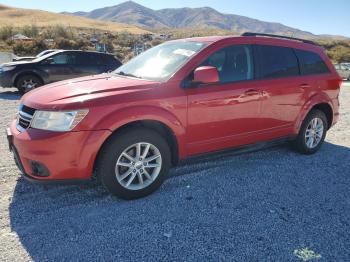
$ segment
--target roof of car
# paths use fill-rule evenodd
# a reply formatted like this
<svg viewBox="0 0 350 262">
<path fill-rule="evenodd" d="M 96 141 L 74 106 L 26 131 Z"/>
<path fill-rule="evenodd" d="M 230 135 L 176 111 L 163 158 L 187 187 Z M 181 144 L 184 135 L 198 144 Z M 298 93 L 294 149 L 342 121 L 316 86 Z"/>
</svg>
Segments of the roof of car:
<svg viewBox="0 0 350 262">
<path fill-rule="evenodd" d="M 318 48 L 320 47 L 315 43 L 309 40 L 306 40 L 297 38 L 275 35 L 264 34 L 246 33 L 247 35 L 237 35 L 219 36 L 215 36 L 197 37 L 175 40 L 173 41 L 192 41 L 208 43 L 208 44 L 213 43 L 224 40 L 233 39 L 231 40 L 246 39 L 251 39 L 256 41 L 257 40 L 263 42 L 272 42 L 272 41 L 277 44 L 295 44 L 300 46 L 304 46 L 306 45 L 310 47 L 312 46 Z"/>
<path fill-rule="evenodd" d="M 92 50 L 56 50 L 58 51 L 54 51 L 58 53 L 59 52 L 78 52 L 91 53 L 95 53 L 102 54 L 111 55 L 108 53 L 100 52 Z"/>
<path fill-rule="evenodd" d="M 174 40 L 172 41 L 193 41 L 204 42 L 211 43 L 219 41 L 225 39 L 241 37 L 239 36 L 206 36 L 204 37 L 195 37 L 182 39 Z"/>
</svg>

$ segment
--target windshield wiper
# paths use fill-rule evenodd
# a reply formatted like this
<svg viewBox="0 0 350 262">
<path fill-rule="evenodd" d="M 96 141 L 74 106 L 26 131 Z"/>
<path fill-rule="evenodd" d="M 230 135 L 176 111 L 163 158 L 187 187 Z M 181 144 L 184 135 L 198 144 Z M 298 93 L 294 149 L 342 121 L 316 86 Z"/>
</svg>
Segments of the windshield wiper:
<svg viewBox="0 0 350 262">
<path fill-rule="evenodd" d="M 122 71 L 121 71 L 117 73 L 116 74 L 124 76 L 132 77 L 136 78 L 140 78 L 140 79 L 143 77 L 137 76 L 135 75 L 130 73 L 126 73 Z"/>
</svg>

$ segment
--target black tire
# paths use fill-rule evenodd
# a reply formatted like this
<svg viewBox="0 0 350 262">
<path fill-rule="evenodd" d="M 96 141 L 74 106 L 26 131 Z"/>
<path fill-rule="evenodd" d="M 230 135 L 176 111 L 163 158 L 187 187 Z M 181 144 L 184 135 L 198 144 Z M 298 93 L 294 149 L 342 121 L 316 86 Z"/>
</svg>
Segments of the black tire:
<svg viewBox="0 0 350 262">
<path fill-rule="evenodd" d="M 16 82 L 16 86 L 20 93 L 20 94 L 24 94 L 28 92 L 33 89 L 34 89 L 43 85 L 43 81 L 38 77 L 34 75 L 28 74 L 20 77 L 19 78 Z M 26 83 L 32 83 L 33 87 L 31 88 L 26 87 Z"/>
<path fill-rule="evenodd" d="M 107 190 L 112 194 L 120 198 L 128 200 L 140 198 L 148 195 L 152 193 L 160 187 L 168 174 L 171 164 L 171 154 L 169 146 L 164 138 L 158 133 L 150 129 L 142 128 L 137 128 L 136 130 L 128 129 L 114 135 L 105 143 L 97 159 L 96 172 L 98 178 Z M 131 190 L 123 186 L 117 179 L 115 170 L 117 162 L 124 150 L 137 143 L 142 143 L 149 143 L 155 146 L 159 150 L 161 157 L 161 167 L 158 176 L 147 187 L 136 190 Z M 135 168 L 129 166 L 129 170 Z M 140 183 L 138 176 L 137 178 L 138 182 Z"/>
<path fill-rule="evenodd" d="M 314 109 L 307 115 L 302 124 L 298 135 L 294 141 L 293 140 L 292 145 L 296 151 L 301 152 L 299 153 L 310 155 L 308 154 L 313 154 L 319 150 L 323 143 L 328 129 L 328 122 L 325 113 L 319 110 Z M 316 118 L 321 119 L 323 124 L 323 133 L 321 139 L 315 147 L 313 148 L 308 147 L 306 141 L 306 131 L 311 121 Z"/>
</svg>

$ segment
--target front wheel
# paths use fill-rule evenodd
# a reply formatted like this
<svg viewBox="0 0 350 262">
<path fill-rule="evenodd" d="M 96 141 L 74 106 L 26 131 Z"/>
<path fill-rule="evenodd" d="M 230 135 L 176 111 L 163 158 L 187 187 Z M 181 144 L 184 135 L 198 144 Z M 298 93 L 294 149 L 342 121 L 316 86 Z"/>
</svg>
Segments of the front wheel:
<svg viewBox="0 0 350 262">
<path fill-rule="evenodd" d="M 21 94 L 24 94 L 42 85 L 43 85 L 43 83 L 41 79 L 36 76 L 32 75 L 25 75 L 23 76 L 22 76 L 18 79 L 17 84 L 16 86 Z"/>
<path fill-rule="evenodd" d="M 318 110 L 312 110 L 307 116 L 303 122 L 298 135 L 296 139 L 292 142 L 295 149 L 301 153 L 306 154 L 312 154 L 318 151 L 324 141 L 328 128 L 328 124 L 326 116 L 322 111 Z"/>
<path fill-rule="evenodd" d="M 97 162 L 97 176 L 108 191 L 113 194 L 123 199 L 135 199 L 143 197 L 150 194 L 160 187 L 166 177 L 171 164 L 171 155 L 169 147 L 165 139 L 159 134 L 153 130 L 141 128 L 137 130 L 129 129 L 122 133 L 111 137 L 103 147 Z"/>
</svg>

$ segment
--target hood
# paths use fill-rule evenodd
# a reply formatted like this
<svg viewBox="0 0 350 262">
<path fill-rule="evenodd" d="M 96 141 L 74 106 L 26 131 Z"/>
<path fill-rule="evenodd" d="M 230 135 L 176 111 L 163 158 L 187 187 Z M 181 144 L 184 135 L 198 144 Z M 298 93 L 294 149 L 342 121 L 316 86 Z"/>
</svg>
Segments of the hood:
<svg viewBox="0 0 350 262">
<path fill-rule="evenodd" d="M 110 74 L 102 74 L 93 76 L 79 78 L 62 81 L 40 87 L 31 91 L 23 96 L 22 102 L 27 105 L 36 108 L 43 108 L 48 107 L 52 108 L 53 105 L 79 103 L 96 98 L 98 98 L 136 92 L 147 89 L 160 83 L 156 82 L 146 80 L 123 77 Z"/>
<path fill-rule="evenodd" d="M 10 62 L 1 64 L 0 66 L 15 66 L 17 65 L 30 64 L 34 62 L 30 60 L 28 61 L 22 61 Z"/>
</svg>

